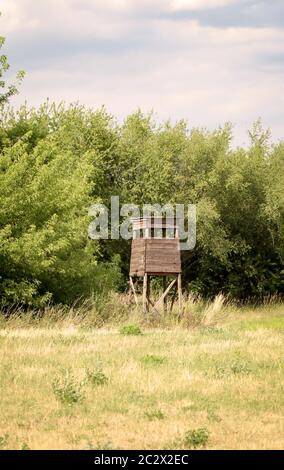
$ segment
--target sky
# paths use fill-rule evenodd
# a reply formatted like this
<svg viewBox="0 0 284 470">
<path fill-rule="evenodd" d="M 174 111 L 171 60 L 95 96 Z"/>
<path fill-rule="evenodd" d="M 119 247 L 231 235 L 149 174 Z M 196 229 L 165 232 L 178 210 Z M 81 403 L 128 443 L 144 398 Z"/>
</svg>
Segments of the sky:
<svg viewBox="0 0 284 470">
<path fill-rule="evenodd" d="M 259 116 L 265 127 L 270 127 L 273 142 L 283 138 L 284 130 L 284 0 L 62 0 L 0 0 L 0 35 L 7 37 L 3 51 L 8 55 L 12 73 L 24 68 L 26 74 L 20 93 L 11 103 L 17 107 L 25 101 L 30 105 L 39 106 L 47 97 L 53 101 L 79 102 L 95 108 L 105 105 L 108 111 L 121 120 L 139 107 L 145 112 L 153 111 L 157 121 L 186 119 L 190 127 L 198 126 L 213 129 L 229 121 L 234 124 L 235 145 L 244 145 L 248 142 L 247 131 Z"/>
</svg>

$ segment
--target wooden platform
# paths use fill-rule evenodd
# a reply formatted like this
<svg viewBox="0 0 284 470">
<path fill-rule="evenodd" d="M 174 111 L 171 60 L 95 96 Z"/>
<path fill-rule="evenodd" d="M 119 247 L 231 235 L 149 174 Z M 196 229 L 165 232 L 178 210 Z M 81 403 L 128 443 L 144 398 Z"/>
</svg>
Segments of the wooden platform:
<svg viewBox="0 0 284 470">
<path fill-rule="evenodd" d="M 146 273 L 149 275 L 162 275 L 166 276 L 172 274 L 177 274 L 181 273 L 181 260 L 179 246 L 179 238 L 167 239 L 163 238 L 159 239 L 143 239 L 133 239 L 132 242 L 130 268 L 130 276 L 142 276 Z"/>
</svg>

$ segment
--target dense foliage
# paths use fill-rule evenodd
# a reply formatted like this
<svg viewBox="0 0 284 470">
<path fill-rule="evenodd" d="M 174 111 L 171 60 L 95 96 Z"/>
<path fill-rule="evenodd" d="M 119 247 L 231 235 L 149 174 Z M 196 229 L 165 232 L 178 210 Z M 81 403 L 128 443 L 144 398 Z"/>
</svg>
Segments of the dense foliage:
<svg viewBox="0 0 284 470">
<path fill-rule="evenodd" d="M 195 250 L 184 253 L 184 288 L 209 296 L 221 292 L 240 298 L 283 292 L 284 222 L 284 143 L 269 145 L 269 136 L 257 121 L 250 133 L 250 148 L 231 149 L 232 130 L 229 124 L 212 132 L 202 129 L 188 129 L 185 122 L 156 124 L 151 116 L 146 116 L 138 111 L 119 124 L 104 110 L 95 111 L 76 105 L 67 108 L 46 104 L 36 110 L 28 110 L 25 106 L 16 112 L 2 105 L 0 120 L 0 280 L 1 302 L 5 306 L 15 303 L 39 306 L 49 301 L 70 303 L 79 298 L 97 298 L 112 289 L 125 289 L 129 258 L 129 242 L 121 240 L 93 241 L 88 239 L 87 230 L 89 222 L 88 209 L 92 202 L 100 201 L 109 204 L 111 195 L 119 195 L 122 203 L 195 203 L 197 207 L 197 244 Z"/>
</svg>

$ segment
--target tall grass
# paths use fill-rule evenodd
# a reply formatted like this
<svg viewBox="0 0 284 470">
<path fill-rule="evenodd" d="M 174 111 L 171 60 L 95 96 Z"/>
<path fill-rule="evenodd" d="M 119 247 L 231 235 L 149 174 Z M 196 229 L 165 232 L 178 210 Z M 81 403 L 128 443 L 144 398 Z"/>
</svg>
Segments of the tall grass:
<svg viewBox="0 0 284 470">
<path fill-rule="evenodd" d="M 63 305 L 50 305 L 40 310 L 23 310 L 18 306 L 11 307 L 9 311 L 0 312 L 0 327 L 31 327 L 38 326 L 46 328 L 56 326 L 62 328 L 74 326 L 87 327 L 113 327 L 126 323 L 136 323 L 144 326 L 160 328 L 170 328 L 176 326 L 184 328 L 195 328 L 201 326 L 208 327 L 230 318 L 243 310 L 252 311 L 273 308 L 283 305 L 281 298 L 276 296 L 266 298 L 261 306 L 255 303 L 240 305 L 230 300 L 221 293 L 211 300 L 206 300 L 197 295 L 190 294 L 183 297 L 182 312 L 179 311 L 178 303 L 174 302 L 170 310 L 170 301 L 165 311 L 162 305 L 156 310 L 151 309 L 147 314 L 143 313 L 142 302 L 137 306 L 130 301 L 129 296 L 124 294 L 112 293 L 106 301 L 99 304 L 93 304 L 90 300 L 83 303 L 75 303 L 70 308 Z"/>
</svg>

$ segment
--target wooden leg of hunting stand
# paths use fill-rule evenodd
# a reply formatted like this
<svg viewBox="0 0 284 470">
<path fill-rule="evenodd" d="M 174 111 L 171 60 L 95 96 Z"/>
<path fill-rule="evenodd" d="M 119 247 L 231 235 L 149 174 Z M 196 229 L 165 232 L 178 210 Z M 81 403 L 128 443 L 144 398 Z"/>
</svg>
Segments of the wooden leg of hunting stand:
<svg viewBox="0 0 284 470">
<path fill-rule="evenodd" d="M 163 300 L 163 308 L 164 312 L 167 312 L 167 296 L 165 296 Z M 163 276 L 163 293 L 166 290 L 167 278 L 166 276 Z"/>
<path fill-rule="evenodd" d="M 159 312 L 156 308 L 154 302 L 149 298 L 148 297 L 149 306 L 152 306 L 153 310 L 158 314 L 159 314 Z"/>
<path fill-rule="evenodd" d="M 150 296 L 150 282 L 151 280 L 150 275 L 147 275 L 147 288 L 146 295 L 147 307 L 147 311 L 149 311 L 150 303 L 151 305 Z"/>
<path fill-rule="evenodd" d="M 148 309 L 147 292 L 148 292 L 148 277 L 147 273 L 144 274 L 143 283 L 143 312 L 146 313 L 147 313 Z"/>
<path fill-rule="evenodd" d="M 178 294 L 178 299 L 179 315 L 183 314 L 182 313 L 182 296 L 181 279 L 181 273 L 179 273 L 177 278 Z"/>
<path fill-rule="evenodd" d="M 161 303 L 162 303 L 164 299 L 168 294 L 170 290 L 176 282 L 178 280 L 175 278 L 169 285 L 167 288 L 160 297 L 155 304 L 155 308 Z"/>
<path fill-rule="evenodd" d="M 138 300 L 135 289 L 133 281 L 132 276 L 130 276 L 129 281 L 130 286 L 135 300 L 136 305 L 138 305 Z"/>
<path fill-rule="evenodd" d="M 170 312 L 172 311 L 173 307 L 177 292 L 177 288 L 175 288 L 175 291 L 172 297 L 169 311 Z"/>
</svg>

